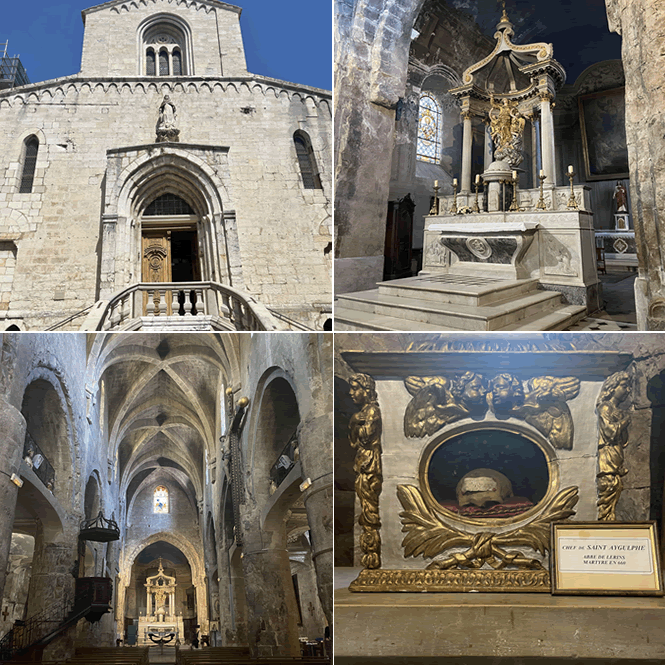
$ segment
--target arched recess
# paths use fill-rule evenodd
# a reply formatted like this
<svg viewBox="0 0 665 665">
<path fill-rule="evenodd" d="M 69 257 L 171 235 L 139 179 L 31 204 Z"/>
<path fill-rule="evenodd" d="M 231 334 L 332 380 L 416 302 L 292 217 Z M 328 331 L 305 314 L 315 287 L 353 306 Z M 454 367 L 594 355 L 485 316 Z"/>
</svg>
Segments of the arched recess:
<svg viewBox="0 0 665 665">
<path fill-rule="evenodd" d="M 148 74 L 146 66 L 146 55 L 150 49 L 156 54 L 161 48 L 168 52 L 169 60 L 169 65 L 168 75 L 179 75 L 174 71 L 173 62 L 175 52 L 180 54 L 181 67 L 180 74 L 185 75 L 194 75 L 194 65 L 191 28 L 181 17 L 167 13 L 159 13 L 150 16 L 140 24 L 137 33 L 137 75 L 142 76 Z"/>
<path fill-rule="evenodd" d="M 156 156 L 153 150 L 147 150 L 123 169 L 121 159 L 124 149 L 109 154 L 107 176 L 110 180 L 102 218 L 103 226 L 100 298 L 109 298 L 117 291 L 138 281 L 168 281 L 161 272 L 153 277 L 148 268 L 151 256 L 157 253 L 161 262 L 167 261 L 169 239 L 173 233 L 190 234 L 179 242 L 191 242 L 190 260 L 196 265 L 193 272 L 198 280 L 218 282 L 243 288 L 240 256 L 231 256 L 231 247 L 236 247 L 235 215 L 226 184 L 217 173 L 226 173 L 227 148 L 218 149 L 213 159 L 223 163 L 213 169 L 203 154 L 164 144 Z M 166 195 L 179 199 L 191 209 L 191 214 L 146 215 L 146 209 L 157 199 Z M 160 251 L 148 249 L 153 245 L 163 247 Z M 156 243 L 148 240 L 155 237 L 164 238 Z"/>
<path fill-rule="evenodd" d="M 126 589 L 130 583 L 132 568 L 137 557 L 145 548 L 159 541 L 163 541 L 172 545 L 181 551 L 187 559 L 192 571 L 192 577 L 193 583 L 196 588 L 196 611 L 202 634 L 207 634 L 209 629 L 208 610 L 204 562 L 201 554 L 188 539 L 177 533 L 161 531 L 127 547 L 121 556 L 117 587 L 116 621 L 118 634 L 124 634 L 125 603 Z"/>
<path fill-rule="evenodd" d="M 26 437 L 23 457 L 47 490 L 52 493 L 64 510 L 71 511 L 74 505 L 74 480 L 77 469 L 74 438 L 67 402 L 57 379 L 46 368 L 39 368 L 32 376 L 23 394 L 21 412 L 26 420 Z"/>
</svg>

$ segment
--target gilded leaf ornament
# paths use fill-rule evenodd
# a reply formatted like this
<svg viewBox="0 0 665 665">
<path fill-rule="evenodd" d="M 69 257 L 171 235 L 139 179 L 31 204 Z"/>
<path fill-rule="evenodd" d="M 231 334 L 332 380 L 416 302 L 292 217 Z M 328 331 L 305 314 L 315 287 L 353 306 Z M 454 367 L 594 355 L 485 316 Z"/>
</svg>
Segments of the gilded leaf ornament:
<svg viewBox="0 0 665 665">
<path fill-rule="evenodd" d="M 550 549 L 550 526 L 552 522 L 566 520 L 575 513 L 574 507 L 579 500 L 578 487 L 570 487 L 563 490 L 550 501 L 541 514 L 529 523 L 514 530 L 500 534 L 485 532 L 473 534 L 465 533 L 446 524 L 428 508 L 418 487 L 400 484 L 397 488 L 398 498 L 404 510 L 400 514 L 402 530 L 405 534 L 402 544 L 405 557 L 422 555 L 426 559 L 431 559 L 453 548 L 468 548 L 465 552 L 454 552 L 446 558 L 434 560 L 426 569 L 478 569 L 486 564 L 497 571 L 509 566 L 521 570 L 535 570 L 544 568 L 539 560 L 525 556 L 521 551 L 510 551 L 506 549 L 521 546 L 530 548 L 543 555 Z"/>
<path fill-rule="evenodd" d="M 381 546 L 380 533 L 379 498 L 382 486 L 381 441 L 382 428 L 381 415 L 374 380 L 367 374 L 355 374 L 349 379 L 350 395 L 354 401 L 361 409 L 351 417 L 349 425 L 350 444 L 356 451 L 354 470 L 356 474 L 355 489 L 360 502 L 361 510 L 358 522 L 361 527 L 360 546 L 363 553 L 361 560 L 366 568 L 374 569 L 379 567 L 381 562 L 380 557 Z"/>
</svg>

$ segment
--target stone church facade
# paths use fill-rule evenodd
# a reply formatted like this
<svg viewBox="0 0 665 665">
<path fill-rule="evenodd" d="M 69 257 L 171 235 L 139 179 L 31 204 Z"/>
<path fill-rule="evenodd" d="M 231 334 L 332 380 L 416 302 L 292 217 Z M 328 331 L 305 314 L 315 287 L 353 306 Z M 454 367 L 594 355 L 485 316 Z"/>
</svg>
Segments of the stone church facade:
<svg viewBox="0 0 665 665">
<path fill-rule="evenodd" d="M 0 92 L 0 130 L 6 139 L 0 148 L 0 304 L 4 329 L 36 330 L 58 325 L 63 329 L 129 329 L 169 325 L 184 329 L 281 329 L 302 325 L 320 329 L 331 312 L 331 95 L 326 91 L 248 73 L 239 24 L 240 8 L 216 0 L 127 2 L 115 0 L 82 11 L 85 27 L 80 74 Z"/>
</svg>

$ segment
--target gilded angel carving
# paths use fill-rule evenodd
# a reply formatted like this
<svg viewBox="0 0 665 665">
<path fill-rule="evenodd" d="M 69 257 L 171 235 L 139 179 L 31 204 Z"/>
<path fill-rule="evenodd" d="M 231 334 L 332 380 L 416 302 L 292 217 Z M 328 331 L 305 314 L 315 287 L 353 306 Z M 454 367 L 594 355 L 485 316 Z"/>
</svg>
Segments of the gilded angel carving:
<svg viewBox="0 0 665 665">
<path fill-rule="evenodd" d="M 528 557 L 520 551 L 510 551 L 506 548 L 528 547 L 544 556 L 550 548 L 550 526 L 552 522 L 563 521 L 575 514 L 574 508 L 579 499 L 578 487 L 568 487 L 555 496 L 536 519 L 519 528 L 499 534 L 484 532 L 473 534 L 465 533 L 446 524 L 428 508 L 418 487 L 400 484 L 397 488 L 398 498 L 404 510 L 400 513 L 402 532 L 406 534 L 402 542 L 405 557 L 422 555 L 426 559 L 432 559 L 452 548 L 468 548 L 464 551 L 451 553 L 448 557 L 433 561 L 426 569 L 479 569 L 486 564 L 491 568 L 497 570 L 511 567 L 523 570 L 543 569 L 542 563 L 537 559 Z"/>
<path fill-rule="evenodd" d="M 580 380 L 574 377 L 559 377 L 543 376 L 533 378 L 526 382 L 526 391 L 518 378 L 505 372 L 492 379 L 488 400 L 497 417 L 512 417 L 523 419 L 543 434 L 556 449 L 571 450 L 573 446 L 574 430 L 573 419 L 566 401 L 573 399 L 578 396 L 580 388 Z"/>
<path fill-rule="evenodd" d="M 445 377 L 406 377 L 405 386 L 413 398 L 406 407 L 404 419 L 404 431 L 406 436 L 411 438 L 431 435 L 447 424 L 467 417 L 482 416 L 487 410 L 487 381 L 479 374 L 467 372 L 452 379 Z"/>
<path fill-rule="evenodd" d="M 490 131 L 494 147 L 494 160 L 508 161 L 512 168 L 516 168 L 523 161 L 522 148 L 525 119 L 519 111 L 517 102 L 511 102 L 505 98 L 500 103 L 496 102 L 494 96 L 490 95 L 490 102 L 491 107 L 488 114 L 490 123 Z"/>
<path fill-rule="evenodd" d="M 355 489 L 360 502 L 361 510 L 358 522 L 362 529 L 360 544 L 363 554 L 361 558 L 363 565 L 369 568 L 378 568 L 380 564 L 380 533 L 379 498 L 382 489 L 381 440 L 382 427 L 380 410 L 374 381 L 370 376 L 363 374 L 355 374 L 350 379 L 350 396 L 361 409 L 351 417 L 349 425 L 349 437 L 351 446 L 357 450 L 353 468 L 356 474 Z"/>
</svg>

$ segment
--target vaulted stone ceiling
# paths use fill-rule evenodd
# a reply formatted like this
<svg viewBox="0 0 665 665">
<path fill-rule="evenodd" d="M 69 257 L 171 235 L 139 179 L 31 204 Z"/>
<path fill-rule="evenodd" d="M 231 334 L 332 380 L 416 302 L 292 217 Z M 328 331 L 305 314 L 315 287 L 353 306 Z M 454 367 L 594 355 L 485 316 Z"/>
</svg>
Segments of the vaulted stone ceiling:
<svg viewBox="0 0 665 665">
<path fill-rule="evenodd" d="M 237 376 L 238 340 L 237 335 L 136 333 L 100 336 L 92 343 L 89 382 L 89 390 L 96 393 L 99 380 L 103 381 L 107 418 L 105 437 L 108 443 L 108 459 L 115 467 L 115 479 L 125 497 L 127 509 L 143 484 L 169 477 L 182 487 L 194 507 L 202 495 L 205 450 L 214 450 L 217 436 L 219 398 L 223 386 L 231 385 L 233 376 Z"/>
<path fill-rule="evenodd" d="M 540 0 L 506 0 L 506 9 L 515 30 L 514 42 L 521 44 L 542 41 L 553 44 L 555 57 L 564 67 L 567 73 L 567 82 L 571 84 L 589 65 L 605 60 L 621 58 L 621 37 L 609 32 L 604 0 L 557 0 L 553 2 L 544 2 Z M 492 38 L 501 13 L 501 2 L 496 0 L 449 0 L 450 4 L 461 11 L 470 14 L 485 35 Z M 423 12 L 432 1 L 426 0 Z"/>
</svg>

